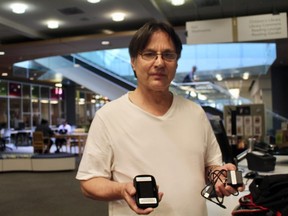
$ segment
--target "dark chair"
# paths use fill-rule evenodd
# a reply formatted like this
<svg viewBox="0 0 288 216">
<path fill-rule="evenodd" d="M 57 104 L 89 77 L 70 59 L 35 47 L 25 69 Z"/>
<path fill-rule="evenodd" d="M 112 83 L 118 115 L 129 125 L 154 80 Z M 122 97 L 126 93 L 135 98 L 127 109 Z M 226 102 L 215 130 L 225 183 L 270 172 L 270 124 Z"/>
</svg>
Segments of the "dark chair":
<svg viewBox="0 0 288 216">
<path fill-rule="evenodd" d="M 32 140 L 32 144 L 34 149 L 34 153 L 44 153 L 47 147 L 47 146 L 44 141 L 44 139 L 43 132 L 39 131 L 34 131 L 36 132 L 33 132 Z M 50 142 L 50 138 L 49 141 L 47 142 Z M 49 143 L 48 144 L 49 146 Z"/>
</svg>

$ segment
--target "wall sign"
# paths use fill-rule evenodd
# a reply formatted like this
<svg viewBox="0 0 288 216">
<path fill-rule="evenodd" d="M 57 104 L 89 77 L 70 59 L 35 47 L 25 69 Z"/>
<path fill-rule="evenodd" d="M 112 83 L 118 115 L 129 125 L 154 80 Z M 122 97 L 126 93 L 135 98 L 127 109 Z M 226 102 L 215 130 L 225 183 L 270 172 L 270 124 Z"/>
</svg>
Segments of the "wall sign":
<svg viewBox="0 0 288 216">
<path fill-rule="evenodd" d="M 205 21 L 186 22 L 187 38 L 187 44 L 213 43 L 230 42 L 234 41 L 233 40 L 232 19 L 230 18 L 226 18 L 228 19 L 220 19 Z"/>
<path fill-rule="evenodd" d="M 263 40 L 272 39 L 287 38 L 287 14 L 285 13 L 279 13 L 281 14 L 273 15 L 273 14 L 253 16 L 242 17 L 238 17 L 237 20 L 238 41 L 248 41 Z"/>
<path fill-rule="evenodd" d="M 197 44 L 218 43 L 231 42 L 254 41 L 274 39 L 287 38 L 287 13 L 281 13 L 274 15 L 272 14 L 249 16 L 235 18 L 231 18 L 211 20 L 199 21 L 186 22 L 187 40 L 187 44 Z"/>
</svg>

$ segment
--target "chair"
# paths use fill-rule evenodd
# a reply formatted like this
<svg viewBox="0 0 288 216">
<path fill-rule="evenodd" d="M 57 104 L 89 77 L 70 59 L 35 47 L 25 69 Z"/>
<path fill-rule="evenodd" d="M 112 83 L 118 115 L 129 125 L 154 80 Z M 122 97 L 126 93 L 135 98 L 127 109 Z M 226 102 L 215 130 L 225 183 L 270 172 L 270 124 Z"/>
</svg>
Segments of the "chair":
<svg viewBox="0 0 288 216">
<path fill-rule="evenodd" d="M 15 140 L 16 138 L 15 143 L 15 145 L 18 146 L 29 146 L 30 144 L 30 132 L 21 132 L 19 131 L 16 135 Z"/>
<path fill-rule="evenodd" d="M 32 144 L 34 149 L 34 153 L 44 153 L 46 149 L 47 145 L 44 143 L 44 139 L 43 132 L 39 131 L 35 131 L 34 133 L 33 131 Z"/>
<path fill-rule="evenodd" d="M 7 129 L 2 129 L 1 132 L 1 137 L 0 135 L 1 139 L 1 151 L 4 151 L 8 149 L 11 150 L 13 150 L 13 148 L 7 146 L 6 144 L 9 144 L 11 141 L 11 130 L 6 128 Z"/>
<path fill-rule="evenodd" d="M 75 138 L 73 139 L 71 139 L 69 143 L 70 154 L 71 152 L 72 154 L 72 149 L 74 146 L 74 153 L 76 153 L 76 148 L 78 148 L 78 143 L 81 142 L 85 142 L 81 139 L 79 140 Z M 75 128 L 74 130 L 74 134 L 81 133 L 85 133 L 85 128 Z M 81 150 L 82 149 L 78 149 L 79 154 Z"/>
</svg>

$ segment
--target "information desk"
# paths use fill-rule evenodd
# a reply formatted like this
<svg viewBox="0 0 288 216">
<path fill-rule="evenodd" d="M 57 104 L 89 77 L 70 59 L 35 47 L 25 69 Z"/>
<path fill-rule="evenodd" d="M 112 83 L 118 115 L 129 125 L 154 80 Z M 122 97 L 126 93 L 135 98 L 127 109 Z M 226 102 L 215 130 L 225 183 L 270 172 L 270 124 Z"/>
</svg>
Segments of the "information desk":
<svg viewBox="0 0 288 216">
<path fill-rule="evenodd" d="M 249 184 L 253 181 L 252 179 L 248 180 L 245 178 L 243 178 L 243 181 L 246 186 L 245 187 L 245 191 L 241 192 L 238 196 L 234 196 L 232 195 L 228 197 L 224 197 L 224 206 L 226 206 L 226 210 L 213 203 L 209 201 L 207 201 L 208 213 L 209 216 L 231 216 L 231 214 L 233 210 L 239 203 L 238 201 L 240 197 L 241 197 L 250 193 L 249 188 Z M 284 155 L 286 156 L 275 156 L 276 158 L 276 163 L 275 170 L 270 172 L 257 172 L 261 175 L 268 175 L 281 174 L 288 173 L 288 155 Z M 238 164 L 238 169 L 243 172 L 243 177 L 247 172 L 251 171 L 247 169 L 247 161 L 248 160 L 244 159 Z"/>
<path fill-rule="evenodd" d="M 71 144 L 72 142 L 76 142 L 78 146 L 79 155 L 83 153 L 84 148 L 86 141 L 88 133 L 73 133 L 71 134 L 56 134 L 53 136 L 57 139 L 58 138 L 64 139 L 63 138 L 67 140 L 66 145 L 70 150 L 70 154 L 71 152 Z"/>
</svg>

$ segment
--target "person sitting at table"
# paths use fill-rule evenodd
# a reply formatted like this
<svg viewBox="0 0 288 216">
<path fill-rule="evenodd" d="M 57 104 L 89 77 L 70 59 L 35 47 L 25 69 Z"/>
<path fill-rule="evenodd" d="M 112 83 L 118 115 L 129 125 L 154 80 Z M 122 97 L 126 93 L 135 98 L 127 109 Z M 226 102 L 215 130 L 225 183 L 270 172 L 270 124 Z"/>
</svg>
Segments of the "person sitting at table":
<svg viewBox="0 0 288 216">
<path fill-rule="evenodd" d="M 49 126 L 49 122 L 47 120 L 43 119 L 42 119 L 40 124 L 35 128 L 35 131 L 41 131 L 43 134 L 44 138 L 44 142 L 47 146 L 47 147 L 44 153 L 49 153 L 50 151 L 50 149 L 53 144 L 53 140 L 50 138 L 54 136 L 54 132 L 53 131 Z"/>
<path fill-rule="evenodd" d="M 58 133 L 61 134 L 70 134 L 71 132 L 71 125 L 68 124 L 66 120 L 63 120 L 61 125 L 59 125 L 58 129 Z M 57 148 L 55 152 L 55 153 L 59 153 L 62 146 L 62 145 L 66 143 L 68 141 L 64 138 L 57 138 L 56 141 L 56 148 Z"/>
</svg>

